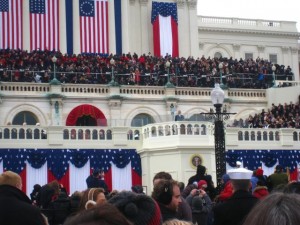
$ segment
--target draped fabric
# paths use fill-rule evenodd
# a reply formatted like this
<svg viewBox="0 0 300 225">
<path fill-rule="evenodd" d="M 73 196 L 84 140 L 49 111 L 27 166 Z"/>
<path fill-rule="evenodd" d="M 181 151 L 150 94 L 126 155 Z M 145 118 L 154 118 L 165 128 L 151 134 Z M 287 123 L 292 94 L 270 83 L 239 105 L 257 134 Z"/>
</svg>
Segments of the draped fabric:
<svg viewBox="0 0 300 225">
<path fill-rule="evenodd" d="M 104 171 L 105 175 L 105 180 L 110 190 L 130 190 L 132 185 L 141 185 L 141 159 L 134 149 L 84 149 L 80 150 L 76 149 L 0 149 L 0 172 L 10 170 L 17 173 L 21 176 L 23 183 L 23 191 L 29 195 L 31 193 L 34 184 L 38 184 L 43 185 L 52 181 L 56 180 L 65 187 L 67 191 L 71 194 L 75 191 L 81 191 L 86 189 L 86 179 L 94 169 L 100 169 Z M 123 182 L 118 182 L 119 179 Z"/>
<path fill-rule="evenodd" d="M 281 165 L 292 174 L 295 174 L 292 176 L 297 176 L 298 168 L 300 161 L 300 150 L 228 150 L 226 153 L 226 161 L 230 167 L 236 167 L 236 161 L 238 160 L 242 162 L 244 167 L 246 167 L 251 170 L 254 170 L 263 165 L 264 170 L 269 170 L 266 168 L 270 168 L 269 173 L 272 171 L 272 174 L 277 164 Z"/>
<path fill-rule="evenodd" d="M 69 114 L 66 120 L 66 126 L 75 126 L 78 119 L 79 118 L 83 116 L 90 116 L 96 120 L 97 122 L 97 126 L 107 126 L 107 121 L 105 115 L 96 107 L 88 104 L 84 104 L 74 108 Z"/>
<path fill-rule="evenodd" d="M 151 22 L 153 26 L 153 36 L 154 56 L 161 56 L 170 55 L 173 57 L 179 57 L 178 36 L 178 24 L 177 7 L 177 3 L 163 2 L 157 2 L 153 1 L 152 4 L 152 9 Z"/>
</svg>

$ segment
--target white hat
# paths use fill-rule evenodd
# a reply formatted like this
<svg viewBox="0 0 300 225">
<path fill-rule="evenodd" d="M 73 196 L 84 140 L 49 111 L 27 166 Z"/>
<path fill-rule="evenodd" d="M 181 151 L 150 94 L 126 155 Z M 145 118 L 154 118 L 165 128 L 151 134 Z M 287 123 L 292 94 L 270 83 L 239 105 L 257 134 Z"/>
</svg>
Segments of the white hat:
<svg viewBox="0 0 300 225">
<path fill-rule="evenodd" d="M 236 168 L 238 169 L 234 169 L 228 170 L 227 174 L 229 175 L 230 179 L 235 180 L 241 179 L 242 180 L 250 180 L 252 176 L 253 172 L 253 171 L 245 169 L 246 168 Z"/>
<path fill-rule="evenodd" d="M 236 161 L 236 165 L 239 166 L 243 165 L 242 164 L 240 161 Z"/>
</svg>

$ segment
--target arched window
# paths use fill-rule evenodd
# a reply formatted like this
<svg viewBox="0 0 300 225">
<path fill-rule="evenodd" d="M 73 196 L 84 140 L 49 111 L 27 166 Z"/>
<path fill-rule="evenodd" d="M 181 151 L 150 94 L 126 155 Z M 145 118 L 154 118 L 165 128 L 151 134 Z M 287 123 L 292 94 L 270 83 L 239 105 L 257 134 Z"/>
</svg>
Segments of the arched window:
<svg viewBox="0 0 300 225">
<path fill-rule="evenodd" d="M 192 121 L 206 121 L 205 115 L 199 114 L 194 114 L 187 120 Z"/>
<path fill-rule="evenodd" d="M 36 125 L 38 121 L 37 117 L 32 112 L 26 111 L 21 111 L 23 112 L 19 112 L 13 119 L 12 124 L 15 125 L 23 125 L 25 123 L 28 125 Z"/>
<path fill-rule="evenodd" d="M 153 118 L 149 115 L 144 113 L 142 113 L 137 115 L 132 119 L 131 123 L 131 127 L 139 127 L 144 126 L 148 124 L 154 123 L 155 122 Z"/>
</svg>

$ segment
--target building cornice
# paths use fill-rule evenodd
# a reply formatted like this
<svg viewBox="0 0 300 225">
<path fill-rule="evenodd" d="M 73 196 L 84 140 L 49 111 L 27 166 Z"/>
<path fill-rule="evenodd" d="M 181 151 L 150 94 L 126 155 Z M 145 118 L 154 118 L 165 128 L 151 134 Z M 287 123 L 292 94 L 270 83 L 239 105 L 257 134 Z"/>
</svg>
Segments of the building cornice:
<svg viewBox="0 0 300 225">
<path fill-rule="evenodd" d="M 240 33 L 249 34 L 254 35 L 252 34 L 266 35 L 279 36 L 296 37 L 300 38 L 300 33 L 294 32 L 289 32 L 271 31 L 266 31 L 254 30 L 236 29 L 220 28 L 202 27 L 198 27 L 198 31 L 218 32 L 227 33 Z"/>
</svg>

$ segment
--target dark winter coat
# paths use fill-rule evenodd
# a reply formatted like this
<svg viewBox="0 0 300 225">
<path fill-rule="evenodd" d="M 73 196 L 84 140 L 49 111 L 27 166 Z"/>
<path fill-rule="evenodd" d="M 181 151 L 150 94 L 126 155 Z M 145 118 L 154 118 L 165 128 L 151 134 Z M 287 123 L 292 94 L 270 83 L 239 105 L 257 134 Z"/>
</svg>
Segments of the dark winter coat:
<svg viewBox="0 0 300 225">
<path fill-rule="evenodd" d="M 245 218 L 251 210 L 259 200 L 253 196 L 252 195 L 252 194 L 247 191 L 239 190 L 234 193 L 231 198 L 230 198 L 225 202 L 217 204 L 213 209 L 214 217 L 214 225 L 238 225 L 242 224 Z"/>
<path fill-rule="evenodd" d="M 15 187 L 8 185 L 0 185 L 0 224 L 3 225 L 45 225 L 45 220 L 42 215 L 39 209 L 35 206 L 31 205 L 31 200 L 27 196 L 27 195 L 20 190 Z"/>
</svg>

